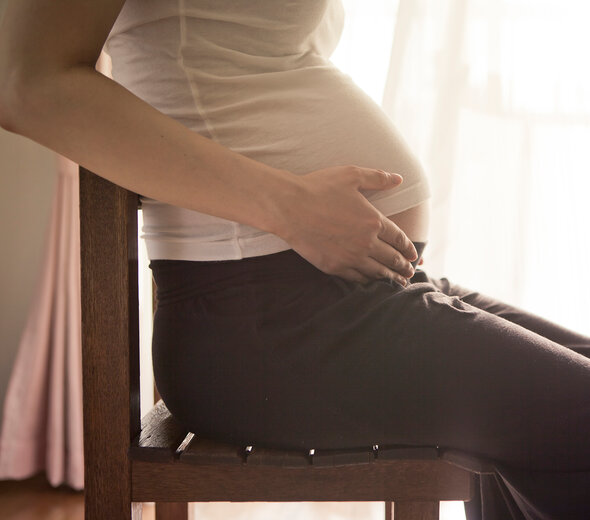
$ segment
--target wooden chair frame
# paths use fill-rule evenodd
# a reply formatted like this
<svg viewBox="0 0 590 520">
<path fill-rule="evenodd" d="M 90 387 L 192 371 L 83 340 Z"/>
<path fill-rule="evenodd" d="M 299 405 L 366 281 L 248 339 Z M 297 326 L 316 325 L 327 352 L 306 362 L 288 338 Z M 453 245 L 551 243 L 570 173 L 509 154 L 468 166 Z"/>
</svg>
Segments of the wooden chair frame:
<svg viewBox="0 0 590 520">
<path fill-rule="evenodd" d="M 84 424 L 85 470 L 85 507 L 87 520 L 128 520 L 141 518 L 141 502 L 157 502 L 157 520 L 187 519 L 187 502 L 210 501 L 382 501 L 386 503 L 386 518 L 400 520 L 437 520 L 440 500 L 469 500 L 473 492 L 474 462 L 452 453 L 441 454 L 436 448 L 380 447 L 372 452 L 338 451 L 311 454 L 230 446 L 193 438 L 172 418 L 163 403 L 159 402 L 144 420 L 140 422 L 139 367 L 137 233 L 138 196 L 81 168 L 80 175 Z"/>
</svg>

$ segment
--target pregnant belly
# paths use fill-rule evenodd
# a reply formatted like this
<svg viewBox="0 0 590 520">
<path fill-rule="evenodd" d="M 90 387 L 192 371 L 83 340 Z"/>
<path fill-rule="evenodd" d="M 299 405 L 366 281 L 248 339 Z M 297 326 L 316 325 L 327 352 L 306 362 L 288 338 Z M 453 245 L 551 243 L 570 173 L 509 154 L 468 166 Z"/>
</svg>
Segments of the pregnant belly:
<svg viewBox="0 0 590 520">
<path fill-rule="evenodd" d="M 231 106 L 231 111 L 221 107 L 211 118 L 218 140 L 230 148 L 265 164 L 297 174 L 305 174 L 319 169 L 340 165 L 353 165 L 384 170 L 400 174 L 405 179 L 401 185 L 387 193 L 378 191 L 366 192 L 366 196 L 385 216 L 389 217 L 414 241 L 426 241 L 428 233 L 428 183 L 421 165 L 391 121 L 376 104 L 347 77 L 334 68 L 326 66 L 286 73 L 276 85 L 272 85 L 272 78 L 266 77 L 262 85 L 245 82 L 239 85 L 240 99 L 240 104 Z M 248 86 L 252 91 L 245 95 Z"/>
<path fill-rule="evenodd" d="M 355 165 L 402 174 L 403 184 L 388 192 L 375 191 L 364 194 L 376 208 L 393 221 L 415 242 L 426 242 L 428 233 L 428 184 L 423 168 L 391 121 L 376 103 L 357 87 L 353 81 L 324 59 L 311 53 L 302 58 L 298 69 L 260 73 L 240 70 L 215 74 L 199 63 L 186 71 L 198 91 L 199 110 L 195 110 L 195 102 L 188 93 L 189 102 L 168 106 L 162 104 L 155 92 L 145 91 L 141 97 L 195 131 L 211 138 L 230 149 L 267 165 L 299 175 L 338 165 Z M 198 255 L 191 250 L 190 259 L 223 259 L 277 252 L 288 244 L 267 242 L 263 231 L 241 224 L 237 224 L 194 213 L 172 219 L 182 230 L 180 242 L 186 237 L 198 236 L 207 245 L 198 250 L 212 251 L 218 246 L 229 246 L 212 258 Z M 169 86 L 174 93 L 188 79 L 184 76 Z M 185 259 L 187 246 L 183 242 L 179 246 Z M 151 82 L 143 81 L 141 87 L 149 90 Z M 153 236 L 161 234 L 155 225 Z M 154 216 L 152 222 L 158 223 L 162 221 Z"/>
</svg>

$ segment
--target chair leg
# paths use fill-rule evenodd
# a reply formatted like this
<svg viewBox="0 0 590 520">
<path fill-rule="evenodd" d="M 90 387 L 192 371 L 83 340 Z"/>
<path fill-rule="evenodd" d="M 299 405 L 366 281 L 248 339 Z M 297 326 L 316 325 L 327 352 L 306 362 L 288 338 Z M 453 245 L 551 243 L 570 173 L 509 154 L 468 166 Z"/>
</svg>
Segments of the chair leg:
<svg viewBox="0 0 590 520">
<path fill-rule="evenodd" d="M 439 511 L 440 505 L 438 501 L 425 501 L 421 502 L 415 501 L 403 501 L 393 503 L 393 520 L 439 520 Z"/>
<path fill-rule="evenodd" d="M 156 520 L 188 520 L 188 503 L 184 502 L 157 502 L 155 507 L 156 511 Z"/>
<path fill-rule="evenodd" d="M 141 504 L 131 502 L 128 490 L 128 481 L 124 478 L 113 478 L 105 481 L 101 481 L 100 476 L 95 472 L 86 471 L 85 480 L 84 498 L 85 520 L 102 520 L 106 518 L 111 518 L 121 520 L 141 520 Z M 106 458 L 107 470 L 111 468 L 110 459 Z"/>
</svg>

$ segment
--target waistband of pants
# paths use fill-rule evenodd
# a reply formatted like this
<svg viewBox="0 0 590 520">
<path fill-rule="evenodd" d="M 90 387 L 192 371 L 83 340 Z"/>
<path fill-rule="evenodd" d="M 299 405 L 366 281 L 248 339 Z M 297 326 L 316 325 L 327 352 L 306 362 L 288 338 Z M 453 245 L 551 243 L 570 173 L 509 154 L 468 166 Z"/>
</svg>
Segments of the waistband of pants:
<svg viewBox="0 0 590 520">
<path fill-rule="evenodd" d="M 157 288 L 157 296 L 160 303 L 168 302 L 197 294 L 206 294 L 222 290 L 228 287 L 250 282 L 263 283 L 283 278 L 301 279 L 311 277 L 325 277 L 329 276 L 319 270 L 291 249 L 279 253 L 236 260 L 208 261 L 160 260 L 153 260 L 150 264 Z"/>
<path fill-rule="evenodd" d="M 150 264 L 157 287 L 157 296 L 160 303 L 169 302 L 192 296 L 196 294 L 208 294 L 223 290 L 229 287 L 250 282 L 263 284 L 283 279 L 296 283 L 310 280 L 320 282 L 331 276 L 322 272 L 294 251 L 288 250 L 278 253 L 235 260 L 206 261 L 164 260 L 153 260 Z M 414 243 L 420 257 L 425 246 L 424 242 Z M 412 264 L 417 265 L 418 259 Z"/>
</svg>

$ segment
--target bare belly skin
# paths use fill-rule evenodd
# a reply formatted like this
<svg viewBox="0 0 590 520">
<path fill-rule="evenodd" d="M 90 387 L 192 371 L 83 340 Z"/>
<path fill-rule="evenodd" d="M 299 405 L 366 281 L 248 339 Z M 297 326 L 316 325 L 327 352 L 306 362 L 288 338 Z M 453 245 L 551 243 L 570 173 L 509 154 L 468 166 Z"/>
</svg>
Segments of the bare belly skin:
<svg viewBox="0 0 590 520">
<path fill-rule="evenodd" d="M 414 242 L 427 242 L 429 229 L 430 207 L 429 202 L 426 201 L 405 211 L 393 215 L 389 215 L 388 218 L 404 231 L 410 240 Z"/>
</svg>

